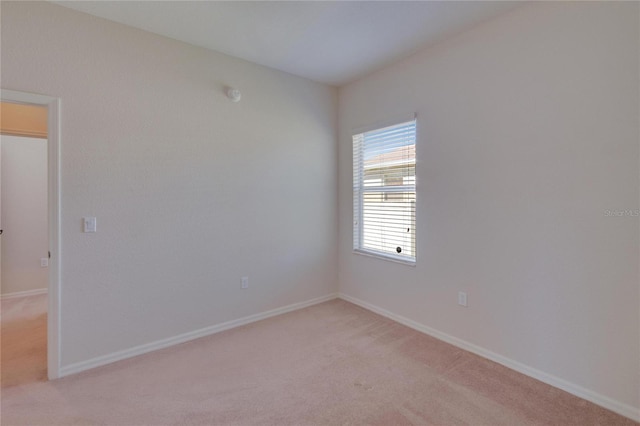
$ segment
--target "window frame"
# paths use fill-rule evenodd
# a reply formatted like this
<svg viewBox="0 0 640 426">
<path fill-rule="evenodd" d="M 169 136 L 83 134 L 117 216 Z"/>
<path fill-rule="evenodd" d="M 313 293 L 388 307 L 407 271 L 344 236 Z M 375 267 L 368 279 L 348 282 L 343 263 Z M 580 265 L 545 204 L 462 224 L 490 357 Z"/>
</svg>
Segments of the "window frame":
<svg viewBox="0 0 640 426">
<path fill-rule="evenodd" d="M 352 194 L 353 210 L 352 214 L 353 234 L 353 254 L 360 255 L 411 266 L 415 266 L 417 262 L 417 167 L 417 140 L 418 134 L 417 115 L 414 113 L 363 128 L 357 129 L 352 132 L 352 150 L 354 157 L 352 157 Z M 404 185 L 385 188 L 384 183 L 374 189 L 382 189 L 381 193 L 385 195 L 391 193 L 412 193 L 415 201 L 414 207 L 413 240 L 413 252 L 411 257 L 404 255 L 397 255 L 391 252 L 364 247 L 364 197 L 366 192 L 372 192 L 364 190 L 364 162 L 362 154 L 364 147 L 364 134 L 391 127 L 404 125 L 412 121 L 415 130 L 413 143 L 414 151 L 413 163 L 414 173 L 414 183 L 410 185 Z M 356 139 L 359 135 L 363 138 L 358 160 L 356 162 Z M 361 182 L 356 182 L 356 166 L 360 166 L 357 172 Z"/>
</svg>

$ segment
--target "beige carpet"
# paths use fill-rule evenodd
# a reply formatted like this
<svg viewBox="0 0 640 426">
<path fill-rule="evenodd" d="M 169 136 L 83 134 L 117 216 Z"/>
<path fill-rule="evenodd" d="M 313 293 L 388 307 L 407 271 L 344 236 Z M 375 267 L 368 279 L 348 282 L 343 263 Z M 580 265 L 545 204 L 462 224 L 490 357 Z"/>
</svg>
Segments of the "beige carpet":
<svg viewBox="0 0 640 426">
<path fill-rule="evenodd" d="M 0 335 L 1 383 L 3 388 L 21 384 L 47 380 L 47 356 L 46 352 L 47 316 L 47 294 L 34 296 L 2 300 L 0 314 L 1 324 Z"/>
<path fill-rule="evenodd" d="M 123 425 L 205 424 L 210 425 L 462 425 L 630 425 L 635 423 L 604 409 L 496 364 L 417 332 L 344 301 L 335 300 L 52 382 L 38 382 L 2 388 L 2 424 Z"/>
</svg>

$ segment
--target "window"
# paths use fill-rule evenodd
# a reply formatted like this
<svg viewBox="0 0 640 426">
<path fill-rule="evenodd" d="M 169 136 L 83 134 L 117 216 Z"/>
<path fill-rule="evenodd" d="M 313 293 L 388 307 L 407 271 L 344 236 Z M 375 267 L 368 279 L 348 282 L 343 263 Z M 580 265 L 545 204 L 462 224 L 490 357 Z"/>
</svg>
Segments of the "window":
<svg viewBox="0 0 640 426">
<path fill-rule="evenodd" d="M 416 263 L 416 158 L 415 153 L 416 131 L 416 118 L 410 121 L 353 135 L 353 153 L 354 251 L 411 263 Z"/>
</svg>

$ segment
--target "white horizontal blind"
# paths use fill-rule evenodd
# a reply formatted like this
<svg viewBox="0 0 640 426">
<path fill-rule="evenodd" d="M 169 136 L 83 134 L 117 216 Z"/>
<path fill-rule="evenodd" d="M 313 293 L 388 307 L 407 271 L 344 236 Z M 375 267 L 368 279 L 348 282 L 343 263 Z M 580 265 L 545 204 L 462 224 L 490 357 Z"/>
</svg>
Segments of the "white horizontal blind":
<svg viewBox="0 0 640 426">
<path fill-rule="evenodd" d="M 416 253 L 416 158 L 415 153 L 416 119 L 403 123 L 354 135 L 353 140 L 353 161 L 354 233 L 353 237 L 355 250 L 415 263 Z"/>
</svg>

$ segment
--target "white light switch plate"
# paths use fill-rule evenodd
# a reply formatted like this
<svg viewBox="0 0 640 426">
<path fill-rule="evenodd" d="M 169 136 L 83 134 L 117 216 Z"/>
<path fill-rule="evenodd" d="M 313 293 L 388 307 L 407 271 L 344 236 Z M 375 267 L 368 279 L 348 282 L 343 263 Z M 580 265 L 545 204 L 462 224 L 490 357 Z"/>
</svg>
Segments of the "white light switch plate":
<svg viewBox="0 0 640 426">
<path fill-rule="evenodd" d="M 84 226 L 84 232 L 87 233 L 95 233 L 96 231 L 96 217 L 85 217 L 83 218 Z"/>
</svg>

